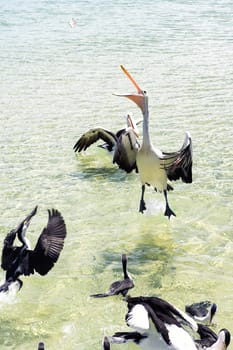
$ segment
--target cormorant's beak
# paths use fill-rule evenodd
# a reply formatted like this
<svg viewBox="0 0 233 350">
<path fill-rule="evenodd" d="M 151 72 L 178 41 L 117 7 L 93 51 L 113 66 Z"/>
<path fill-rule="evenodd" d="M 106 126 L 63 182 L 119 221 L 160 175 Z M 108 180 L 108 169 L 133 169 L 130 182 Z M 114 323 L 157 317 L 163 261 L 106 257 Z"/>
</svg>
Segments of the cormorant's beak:
<svg viewBox="0 0 233 350">
<path fill-rule="evenodd" d="M 36 214 L 38 206 L 36 206 L 31 212 L 18 226 L 16 230 L 16 232 L 19 232 L 23 230 L 25 232 L 28 227 L 33 216 Z"/>
<path fill-rule="evenodd" d="M 145 108 L 145 102 L 144 104 L 145 98 L 145 93 L 140 87 L 135 80 L 131 75 L 123 66 L 124 65 L 120 65 L 121 68 L 126 75 L 136 88 L 137 89 L 137 93 L 131 94 L 115 94 L 113 95 L 119 96 L 126 97 L 133 101 L 135 103 L 136 103 L 139 108 L 144 112 Z"/>
<path fill-rule="evenodd" d="M 28 227 L 33 216 L 36 214 L 38 206 L 37 205 L 25 219 L 24 221 L 24 225 L 26 225 Z"/>
</svg>

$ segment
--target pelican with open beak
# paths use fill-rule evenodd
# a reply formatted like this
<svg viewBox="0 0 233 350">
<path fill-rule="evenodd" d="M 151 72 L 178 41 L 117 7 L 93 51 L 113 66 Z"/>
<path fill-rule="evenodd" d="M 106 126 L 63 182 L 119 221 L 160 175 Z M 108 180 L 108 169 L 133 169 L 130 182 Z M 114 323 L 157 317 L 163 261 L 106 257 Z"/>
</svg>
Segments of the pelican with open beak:
<svg viewBox="0 0 233 350">
<path fill-rule="evenodd" d="M 185 139 L 180 149 L 174 152 L 163 152 L 159 149 L 154 147 L 151 141 L 149 129 L 149 117 L 148 96 L 146 92 L 140 88 L 140 87 L 128 71 L 121 65 L 121 68 L 125 74 L 133 84 L 137 91 L 136 93 L 128 94 L 116 94 L 114 95 L 126 97 L 134 102 L 141 110 L 143 118 L 143 139 L 142 144 L 136 154 L 136 163 L 140 177 L 141 183 L 141 196 L 139 210 L 142 214 L 146 210 L 146 206 L 144 198 L 145 188 L 146 185 L 151 185 L 156 191 L 163 192 L 165 199 L 165 203 L 166 205 L 164 215 L 170 219 L 171 215 L 176 216 L 174 212 L 170 207 L 168 202 L 167 193 L 168 191 L 174 189 L 168 181 L 169 180 L 176 180 L 180 179 L 186 183 L 192 183 L 192 141 L 190 133 L 186 131 Z"/>
</svg>

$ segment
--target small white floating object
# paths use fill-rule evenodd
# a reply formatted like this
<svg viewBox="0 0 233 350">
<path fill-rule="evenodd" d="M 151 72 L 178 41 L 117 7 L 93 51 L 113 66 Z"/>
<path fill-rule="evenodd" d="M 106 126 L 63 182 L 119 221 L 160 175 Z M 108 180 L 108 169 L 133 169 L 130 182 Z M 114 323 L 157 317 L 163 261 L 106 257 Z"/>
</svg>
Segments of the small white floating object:
<svg viewBox="0 0 233 350">
<path fill-rule="evenodd" d="M 74 28 L 76 25 L 76 20 L 73 18 L 72 17 L 69 23 L 71 28 Z"/>
</svg>

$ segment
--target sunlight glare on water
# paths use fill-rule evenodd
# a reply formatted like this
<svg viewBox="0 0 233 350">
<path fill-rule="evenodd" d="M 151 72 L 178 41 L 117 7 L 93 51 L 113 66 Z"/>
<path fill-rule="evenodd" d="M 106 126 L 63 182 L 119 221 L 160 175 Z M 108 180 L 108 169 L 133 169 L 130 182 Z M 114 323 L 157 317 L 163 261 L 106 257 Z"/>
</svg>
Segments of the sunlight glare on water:
<svg viewBox="0 0 233 350">
<path fill-rule="evenodd" d="M 136 283 L 131 295 L 158 295 L 183 309 L 186 304 L 208 299 L 219 305 L 214 327 L 215 332 L 224 327 L 232 331 L 233 297 L 232 188 L 233 154 L 232 141 L 233 81 L 232 68 L 233 46 L 232 34 L 233 18 L 233 4 L 228 0 L 194 1 L 141 1 L 121 0 L 114 3 L 103 0 L 13 1 L 1 3 L 0 27 L 1 109 L 0 179 L 1 183 L 0 228 L 1 240 L 38 204 L 38 211 L 31 223 L 28 234 L 33 247 L 47 222 L 47 208 L 57 208 L 64 217 L 68 232 L 64 248 L 56 265 L 45 277 L 34 275 L 22 278 L 24 285 L 18 293 L 0 297 L 0 321 L 1 349 L 35 350 L 39 341 L 44 341 L 48 350 L 100 349 L 103 335 L 111 335 L 116 331 L 129 330 L 124 321 L 126 306 L 119 296 L 101 300 L 92 299 L 88 295 L 106 291 L 110 283 L 122 277 L 121 254 L 128 254 L 129 270 Z M 177 216 L 169 221 L 163 216 L 164 197 L 147 187 L 145 197 L 149 210 L 143 215 L 139 214 L 140 183 L 137 173 L 126 174 L 113 165 L 111 156 L 94 145 L 85 152 L 76 155 L 72 148 L 79 137 L 90 128 L 101 126 L 115 132 L 124 126 L 126 113 L 132 111 L 138 121 L 141 117 L 139 109 L 129 100 L 114 96 L 113 93 L 133 93 L 134 88 L 119 68 L 124 65 L 149 96 L 151 138 L 154 144 L 166 152 L 181 148 L 186 130 L 190 130 L 193 140 L 193 182 L 190 186 L 180 182 L 174 184 L 175 190 L 169 194 L 169 202 Z M 113 349 L 136 348 L 136 345 L 114 345 Z M 73 28 L 69 23 L 72 18 L 77 22 Z M 4 280 L 4 273 L 1 269 L 0 280 Z"/>
</svg>

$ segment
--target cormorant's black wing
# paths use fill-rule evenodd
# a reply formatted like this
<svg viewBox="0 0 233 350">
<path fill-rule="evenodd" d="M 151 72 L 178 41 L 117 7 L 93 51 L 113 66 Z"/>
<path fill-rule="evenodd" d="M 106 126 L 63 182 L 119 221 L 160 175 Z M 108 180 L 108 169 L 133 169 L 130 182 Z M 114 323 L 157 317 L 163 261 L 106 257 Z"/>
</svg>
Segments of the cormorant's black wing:
<svg viewBox="0 0 233 350">
<path fill-rule="evenodd" d="M 216 333 L 207 326 L 206 325 L 198 324 L 198 328 L 197 332 L 199 333 L 201 339 L 195 340 L 196 343 L 201 345 L 202 348 L 207 347 L 207 348 L 211 346 L 217 341 L 218 337 Z"/>
<path fill-rule="evenodd" d="M 101 139 L 109 145 L 109 149 L 113 149 L 117 141 L 117 136 L 112 132 L 102 128 L 98 127 L 98 128 L 91 129 L 85 133 L 80 137 L 76 143 L 73 148 L 75 152 L 81 152 L 82 150 L 86 151 L 85 150 L 94 143 Z"/>
<path fill-rule="evenodd" d="M 47 227 L 44 228 L 38 240 L 34 250 L 29 252 L 30 269 L 33 269 L 40 274 L 43 275 L 47 274 L 49 270 L 53 267 L 55 262 L 58 260 L 60 253 L 63 248 L 64 244 L 64 240 L 66 236 L 66 226 L 63 218 L 59 211 L 53 209 L 48 211 L 49 217 Z"/>
<path fill-rule="evenodd" d="M 211 302 L 209 301 L 201 301 L 203 302 L 195 303 L 194 303 L 190 305 L 186 305 L 184 310 L 192 316 L 203 317 L 208 313 L 208 308 L 210 308 L 211 304 Z"/>
</svg>

